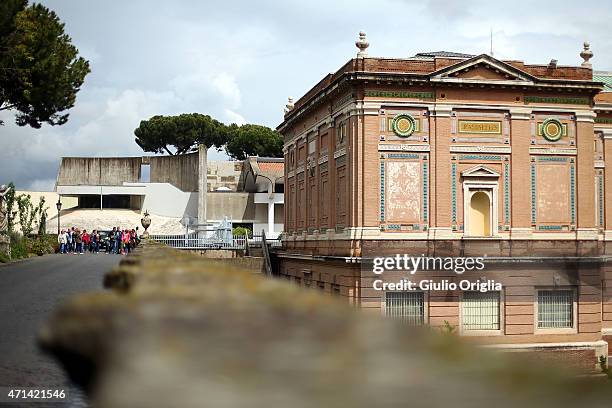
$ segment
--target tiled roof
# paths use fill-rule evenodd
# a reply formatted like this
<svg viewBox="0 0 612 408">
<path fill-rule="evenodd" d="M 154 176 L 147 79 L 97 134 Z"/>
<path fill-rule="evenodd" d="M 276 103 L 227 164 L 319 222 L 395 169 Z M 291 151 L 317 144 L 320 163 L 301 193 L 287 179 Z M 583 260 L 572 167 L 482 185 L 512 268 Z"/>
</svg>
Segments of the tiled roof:
<svg viewBox="0 0 612 408">
<path fill-rule="evenodd" d="M 604 92 L 612 92 L 612 72 L 595 71 L 593 74 L 593 80 L 599 82 L 603 82 L 604 84 Z"/>
<path fill-rule="evenodd" d="M 446 51 L 436 51 L 432 52 L 427 52 L 417 53 L 414 58 L 427 57 L 439 57 L 462 58 L 471 58 L 475 56 L 473 55 Z"/>
<path fill-rule="evenodd" d="M 280 177 L 284 175 L 284 162 L 258 162 L 258 166 L 262 174 L 276 178 Z"/>
</svg>

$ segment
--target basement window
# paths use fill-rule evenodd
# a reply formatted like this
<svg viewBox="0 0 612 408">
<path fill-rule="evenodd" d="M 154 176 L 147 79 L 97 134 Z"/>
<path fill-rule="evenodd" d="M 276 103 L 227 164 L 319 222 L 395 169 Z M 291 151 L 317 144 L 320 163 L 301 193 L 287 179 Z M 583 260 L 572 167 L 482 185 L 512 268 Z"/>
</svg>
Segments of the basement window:
<svg viewBox="0 0 612 408">
<path fill-rule="evenodd" d="M 392 292 L 386 292 L 384 296 L 384 311 L 386 316 L 389 316 L 400 320 L 411 325 L 423 325 L 425 320 L 424 311 L 424 293 L 412 291 L 408 292 L 400 292 L 394 291 Z"/>
</svg>

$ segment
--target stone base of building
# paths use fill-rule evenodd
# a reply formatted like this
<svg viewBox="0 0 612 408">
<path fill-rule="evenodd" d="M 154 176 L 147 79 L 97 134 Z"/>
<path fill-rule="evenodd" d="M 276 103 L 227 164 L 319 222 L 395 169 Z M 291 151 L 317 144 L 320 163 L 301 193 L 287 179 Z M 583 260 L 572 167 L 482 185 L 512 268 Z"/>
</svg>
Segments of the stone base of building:
<svg viewBox="0 0 612 408">
<path fill-rule="evenodd" d="M 602 339 L 608 343 L 608 356 L 612 356 L 612 328 L 603 328 L 602 331 Z M 608 305 L 608 307 L 612 307 L 612 305 Z"/>
<path fill-rule="evenodd" d="M 530 358 L 537 360 L 558 363 L 566 367 L 581 371 L 590 372 L 600 369 L 599 360 L 601 356 L 608 358 L 607 354 L 609 343 L 604 340 L 592 342 L 545 343 L 519 344 L 497 344 L 484 347 L 510 352 L 530 353 Z"/>
<path fill-rule="evenodd" d="M 375 283 L 394 283 L 409 279 L 418 285 L 420 281 L 456 283 L 457 289 L 444 288 L 416 290 L 423 293 L 421 322 L 435 328 L 453 327 L 457 333 L 470 338 L 475 343 L 514 351 L 539 352 L 558 361 L 572 360 L 571 366 L 592 371 L 598 366 L 600 356 L 609 356 L 608 344 L 612 344 L 612 329 L 602 329 L 612 325 L 611 315 L 605 311 L 612 310 L 612 305 L 606 284 L 601 283 L 612 277 L 612 267 L 608 267 L 607 257 L 563 257 L 559 249 L 539 243 L 541 249 L 558 253 L 556 257 L 526 256 L 486 258 L 484 270 L 465 271 L 459 275 L 453 271 L 421 270 L 413 275 L 404 271 L 385 271 L 379 275 L 372 271 L 371 256 L 390 256 L 399 252 L 392 242 L 379 246 L 380 242 L 362 241 L 362 255 L 370 254 L 370 258 L 317 255 L 308 251 L 307 246 L 293 250 L 285 249 L 276 253 L 279 276 L 301 286 L 338 296 L 368 312 L 380 315 L 388 314 L 386 305 L 388 293 L 398 291 L 389 288 L 375 289 Z M 480 291 L 471 287 L 466 290 L 458 288 L 462 280 L 471 283 L 495 282 L 501 284 L 499 292 L 499 327 L 494 330 L 475 330 L 464 326 L 463 318 L 465 293 Z M 538 328 L 538 294 L 556 289 L 570 291 L 573 300 L 572 327 L 560 330 Z M 479 242 L 480 250 L 457 251 L 458 242 L 449 242 L 446 248 L 437 247 L 436 256 L 481 256 L 490 245 L 499 249 L 499 243 Z M 418 246 L 427 243 L 404 241 L 403 253 L 411 253 L 417 257 L 421 255 Z M 529 245 L 520 250 L 528 252 Z M 376 247 L 375 251 L 367 247 Z"/>
</svg>

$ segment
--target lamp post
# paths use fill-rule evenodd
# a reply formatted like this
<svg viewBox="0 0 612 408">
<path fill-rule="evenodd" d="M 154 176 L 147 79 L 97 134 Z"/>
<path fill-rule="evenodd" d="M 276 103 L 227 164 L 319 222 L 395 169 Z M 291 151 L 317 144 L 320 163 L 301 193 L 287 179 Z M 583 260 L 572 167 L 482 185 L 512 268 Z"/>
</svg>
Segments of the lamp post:
<svg viewBox="0 0 612 408">
<path fill-rule="evenodd" d="M 60 215 L 62 204 L 60 200 L 60 197 L 58 197 L 58 202 L 57 200 L 56 206 L 58 213 L 58 225 L 57 230 L 58 236 L 60 233 Z"/>
</svg>

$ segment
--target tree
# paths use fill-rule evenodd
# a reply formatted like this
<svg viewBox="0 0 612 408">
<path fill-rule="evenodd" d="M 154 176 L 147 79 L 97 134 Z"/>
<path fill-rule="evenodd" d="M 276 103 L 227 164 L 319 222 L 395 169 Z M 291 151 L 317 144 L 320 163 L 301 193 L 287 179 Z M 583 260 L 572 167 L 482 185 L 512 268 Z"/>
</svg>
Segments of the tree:
<svg viewBox="0 0 612 408">
<path fill-rule="evenodd" d="M 246 124 L 241 126 L 232 125 L 228 127 L 227 143 L 225 149 L 228 155 L 233 158 L 239 160 L 243 160 L 250 156 L 277 157 L 283 157 L 283 138 L 279 133 L 265 126 L 250 124 Z"/>
<path fill-rule="evenodd" d="M 31 200 L 31 196 L 28 194 L 20 194 L 16 199 L 19 215 L 20 225 L 22 232 L 23 237 L 26 238 L 32 233 L 34 220 L 36 219 L 41 209 L 44 204 L 44 199 L 42 196 L 39 203 L 36 207 L 32 204 Z"/>
<path fill-rule="evenodd" d="M 17 110 L 16 123 L 20 126 L 28 125 L 34 128 L 40 128 L 42 123 L 53 125 L 62 125 L 68 120 L 69 114 L 64 112 L 74 106 L 76 95 L 90 70 L 88 61 L 78 56 L 78 49 L 72 45 L 71 38 L 64 33 L 64 25 L 53 11 L 39 4 L 27 6 L 27 0 L 2 0 L 0 7 L 0 111 L 9 110 Z"/>
<path fill-rule="evenodd" d="M 158 153 L 166 152 L 171 155 L 188 153 L 196 150 L 198 145 L 202 144 L 208 147 L 214 146 L 220 149 L 225 143 L 227 134 L 224 124 L 207 115 L 194 113 L 175 116 L 154 116 L 147 120 L 141 121 L 139 127 L 135 129 L 136 142 L 144 151 Z M 171 146 L 175 151 L 170 150 Z"/>
</svg>

